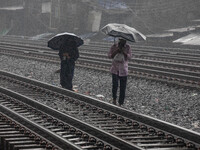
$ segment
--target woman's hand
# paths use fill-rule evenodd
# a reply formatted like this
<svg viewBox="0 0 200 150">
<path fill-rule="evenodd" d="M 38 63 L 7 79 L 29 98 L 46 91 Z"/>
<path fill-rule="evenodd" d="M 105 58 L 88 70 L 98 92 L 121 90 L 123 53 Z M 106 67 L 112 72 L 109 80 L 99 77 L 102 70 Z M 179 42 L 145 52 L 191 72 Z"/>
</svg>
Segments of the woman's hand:
<svg viewBox="0 0 200 150">
<path fill-rule="evenodd" d="M 127 57 L 127 53 L 124 48 L 122 52 L 124 55 L 126 59 Z"/>
<path fill-rule="evenodd" d="M 120 53 L 118 48 L 117 50 L 113 51 L 112 55 L 111 53 L 111 58 L 114 58 L 117 53 Z"/>
<path fill-rule="evenodd" d="M 117 51 L 119 52 L 117 53 L 122 53 L 123 51 L 123 50 L 119 48 Z"/>
</svg>

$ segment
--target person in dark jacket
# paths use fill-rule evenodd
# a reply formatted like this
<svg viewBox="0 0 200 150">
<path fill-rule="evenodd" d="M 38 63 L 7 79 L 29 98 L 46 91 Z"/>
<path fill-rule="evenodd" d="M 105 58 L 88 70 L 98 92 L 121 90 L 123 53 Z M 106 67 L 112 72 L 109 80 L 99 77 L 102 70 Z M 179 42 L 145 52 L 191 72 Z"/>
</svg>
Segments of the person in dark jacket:
<svg viewBox="0 0 200 150">
<path fill-rule="evenodd" d="M 79 51 L 76 45 L 76 42 L 74 41 L 68 41 L 61 45 L 59 52 L 59 56 L 61 61 L 60 80 L 60 83 L 62 87 L 69 90 L 73 90 L 73 88 L 72 81 L 74 76 L 75 62 L 79 57 Z"/>
</svg>

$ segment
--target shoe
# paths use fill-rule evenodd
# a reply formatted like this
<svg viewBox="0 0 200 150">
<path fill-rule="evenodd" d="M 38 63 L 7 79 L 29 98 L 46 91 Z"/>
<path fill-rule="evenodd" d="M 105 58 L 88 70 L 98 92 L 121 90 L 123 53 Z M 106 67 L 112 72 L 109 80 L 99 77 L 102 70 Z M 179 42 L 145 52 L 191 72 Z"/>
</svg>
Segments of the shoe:
<svg viewBox="0 0 200 150">
<path fill-rule="evenodd" d="M 61 69 L 57 69 L 59 70 L 54 71 L 54 73 L 60 73 L 61 71 Z"/>
<path fill-rule="evenodd" d="M 117 100 L 113 99 L 113 104 L 116 105 L 116 101 Z"/>
<path fill-rule="evenodd" d="M 121 107 L 123 107 L 123 104 L 119 104 L 118 102 L 118 106 Z"/>
</svg>

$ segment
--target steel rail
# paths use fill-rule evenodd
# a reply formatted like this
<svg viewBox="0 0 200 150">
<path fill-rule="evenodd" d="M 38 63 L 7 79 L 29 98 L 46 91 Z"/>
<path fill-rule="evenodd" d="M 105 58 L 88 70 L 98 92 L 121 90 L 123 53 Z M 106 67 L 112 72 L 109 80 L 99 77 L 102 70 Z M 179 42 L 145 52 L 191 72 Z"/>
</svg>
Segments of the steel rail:
<svg viewBox="0 0 200 150">
<path fill-rule="evenodd" d="M 152 50 L 153 51 L 148 51 L 142 50 L 135 48 L 133 51 L 133 55 L 139 58 L 143 58 L 148 59 L 152 58 L 157 59 L 163 59 L 163 61 L 166 60 L 169 62 L 171 61 L 169 60 L 176 62 L 184 63 L 184 62 L 189 64 L 192 63 L 199 63 L 199 59 L 200 55 L 196 54 L 186 53 L 174 52 L 173 50 L 172 52 L 160 51 L 159 50 L 155 52 Z M 106 49 L 102 49 L 102 46 L 94 47 L 94 51 L 93 49 L 93 45 L 82 45 L 84 46 L 80 47 L 80 53 L 87 54 L 92 52 L 93 53 L 97 55 L 99 54 L 97 53 L 103 53 L 104 55 L 108 52 L 109 48 L 108 46 Z M 26 45 L 28 44 L 23 45 L 18 43 L 14 43 L 0 42 L 2 46 L 6 46 L 6 45 L 18 47 L 30 48 L 34 51 L 34 49 L 39 49 L 39 50 L 51 53 L 54 51 L 50 50 L 51 49 L 45 46 L 36 46 L 32 44 Z M 87 53 L 83 51 L 88 51 L 88 53 Z M 102 54 L 101 55 L 102 57 Z"/>
<path fill-rule="evenodd" d="M 154 130 L 158 131 L 160 130 L 171 137 L 172 135 L 181 143 L 183 143 L 179 141 L 186 141 L 186 143 L 191 144 L 191 140 L 193 142 L 199 147 L 200 138 L 200 134 L 197 133 L 165 122 L 148 116 L 135 113 L 115 106 L 101 101 L 99 101 L 90 97 L 84 96 L 84 95 L 68 91 L 57 87 L 51 86 L 47 84 L 33 80 L 28 79 L 23 77 L 12 74 L 8 74 L 5 72 L 0 73 L 3 74 L 7 77 L 11 77 L 17 80 L 20 80 L 24 82 L 38 86 L 38 88 L 44 88 L 50 91 L 49 95 L 56 95 L 56 92 L 57 93 L 70 97 L 74 99 L 79 100 L 77 101 L 73 101 L 75 102 L 74 104 L 78 106 L 82 106 L 82 102 L 92 105 L 97 106 L 101 109 L 105 110 L 109 112 L 117 114 L 117 118 L 123 122 L 123 120 L 127 120 L 128 119 L 138 122 L 133 124 L 137 126 L 140 124 L 140 129 L 144 129 L 145 131 L 149 130 L 148 132 L 152 131 L 154 134 Z M 32 87 L 30 84 L 31 90 L 32 88 L 36 90 L 37 90 L 37 87 Z M 106 113 L 104 114 L 107 115 L 106 111 L 102 111 Z M 26 86 L 27 88 L 30 86 Z M 81 102 L 77 102 L 80 101 L 83 101 Z M 179 139 L 182 138 L 183 140 Z M 133 121 L 128 122 L 131 123 L 131 122 Z M 112 116 L 115 114 L 111 115 Z M 146 125 L 141 125 L 144 124 Z"/>
<path fill-rule="evenodd" d="M 123 149 L 130 150 L 142 150 L 144 149 L 137 146 L 138 145 L 131 144 L 123 140 L 104 131 L 89 124 L 83 122 L 75 118 L 63 113 L 42 104 L 34 100 L 24 96 L 20 94 L 4 88 L 0 87 L 0 92 L 4 94 L 8 95 L 19 100 L 24 103 L 31 106 L 34 110 L 35 109 L 39 110 L 56 118 L 77 128 L 78 128 L 83 131 L 98 138 L 102 141 L 107 141 L 107 143 L 112 144 L 111 146 L 114 150 L 117 147 L 123 150 Z M 60 136 L 55 133 L 54 133 L 32 121 L 1 104 L 0 105 L 0 110 L 4 112 L 7 115 L 12 116 L 21 122 L 24 126 L 28 126 L 30 128 L 34 129 L 34 132 L 42 134 L 43 136 L 52 142 L 54 142 L 64 149 L 71 148 L 75 150 L 79 150 L 83 149 L 74 144 L 64 139 Z M 58 141 L 59 143 L 56 142 Z"/>
<path fill-rule="evenodd" d="M 194 81 L 198 83 L 199 81 L 198 76 L 199 78 L 200 73 L 196 72 L 186 71 L 170 68 L 167 68 L 158 66 L 144 65 L 132 63 L 130 63 L 130 67 L 129 67 L 131 72 L 137 71 L 144 72 L 152 74 L 152 73 L 156 74 L 156 72 L 163 76 L 165 75 L 177 78 Z M 96 64 L 109 67 L 111 61 L 107 59 L 104 59 L 104 62 L 102 62 L 102 59 L 94 57 L 89 57 L 89 60 L 87 56 L 82 56 L 79 60 L 78 62 L 81 64 L 81 62 L 85 62 L 93 64 L 96 62 Z M 21 52 L 21 55 L 26 55 L 30 56 L 34 55 L 35 57 L 39 57 L 40 55 L 47 59 L 50 58 L 54 60 L 58 60 L 57 56 L 50 54 L 46 54 L 34 52 L 18 51 L 18 54 L 16 51 L 15 55 L 20 55 L 19 52 Z M 179 67 L 181 66 L 186 68 L 190 68 L 192 70 L 200 69 L 200 66 L 181 65 L 177 64 L 169 64 L 171 65 L 175 65 L 175 67 Z M 164 64 L 165 63 L 159 62 L 155 62 L 153 63 L 158 63 L 157 65 L 159 65 L 159 63 Z M 13 51 L 9 50 L 7 50 L 11 52 Z M 9 55 L 13 55 L 15 54 L 11 54 Z M 5 54 L 4 52 L 3 54 Z"/>
<path fill-rule="evenodd" d="M 200 61 L 198 57 L 196 57 L 196 60 L 194 57 L 190 59 L 182 58 L 182 61 L 187 60 L 191 63 L 192 62 L 196 63 L 194 64 L 196 65 L 186 64 L 182 64 L 175 62 L 167 62 L 167 59 L 165 58 L 169 57 L 167 55 L 165 56 L 162 55 L 162 56 L 151 55 L 134 54 L 133 58 L 130 61 L 130 63 L 138 63 L 149 65 L 158 65 L 170 67 L 169 66 L 176 68 L 175 67 L 184 69 L 195 70 L 200 70 L 200 66 L 196 66 L 199 64 L 200 64 Z M 43 50 L 39 49 L 34 49 L 30 47 L 24 48 L 26 47 L 6 46 L 1 46 L 1 51 L 4 52 L 10 51 L 25 52 L 32 54 L 57 55 L 58 53 L 59 52 Z M 103 59 L 108 60 L 108 58 L 106 54 L 93 53 L 89 52 L 80 51 L 81 58 L 82 57 L 88 57 L 88 56 L 95 59 Z M 162 57 L 166 60 L 166 62 L 160 60 Z M 154 60 L 143 59 L 146 58 L 147 57 L 152 59 Z M 175 60 L 181 59 L 176 57 Z M 142 58 L 143 56 L 144 58 Z M 158 60 L 156 60 L 157 58 Z"/>
<path fill-rule="evenodd" d="M 19 148 L 31 148 L 31 149 L 35 148 L 39 148 L 42 150 L 63 150 L 58 146 L 57 146 L 38 134 L 30 129 L 20 123 L 13 119 L 9 117 L 5 114 L 8 111 L 5 109 L 0 105 L 0 129 L 0 149 L 3 150 L 12 150 L 17 147 L 16 146 Z M 9 116 L 12 116 L 12 117 L 16 116 L 15 112 L 14 115 L 10 114 L 13 113 L 9 111 Z M 1 112 L 3 111 L 4 113 Z"/>
<path fill-rule="evenodd" d="M 193 72 L 189 72 L 177 70 L 169 69 L 165 69 L 161 67 L 156 67 L 156 69 L 160 68 L 160 71 L 154 69 L 154 67 L 148 66 L 145 67 L 147 68 L 135 67 L 129 67 L 130 69 L 130 76 L 131 76 L 148 79 L 166 83 L 174 84 L 175 85 L 179 85 L 192 88 L 199 88 L 199 78 L 198 73 Z M 77 66 L 84 67 L 92 69 L 95 69 L 103 71 L 108 71 L 110 66 L 110 63 L 102 62 L 102 60 L 98 61 L 94 60 L 90 60 L 81 58 L 79 59 L 81 60 L 77 61 Z M 10 54 L 7 54 L 16 57 L 27 58 L 35 60 L 52 62 L 53 63 L 59 63 L 58 59 L 56 56 L 48 54 L 50 55 L 47 56 L 52 58 L 50 59 L 45 56 L 47 55 L 40 56 L 39 59 L 37 54 L 36 56 L 32 55 L 30 56 L 29 52 L 27 52 L 25 51 L 24 53 L 20 55 L 15 53 L 15 54 L 8 53 Z M 182 75 L 182 73 L 187 74 L 189 75 Z M 169 70 L 171 72 L 165 72 Z M 149 68 L 151 69 L 146 69 Z"/>
<path fill-rule="evenodd" d="M 144 43 L 140 44 L 136 43 L 134 44 L 128 43 L 132 46 L 131 47 L 141 50 L 153 50 L 157 51 L 158 50 L 162 52 L 167 52 L 171 53 L 184 52 L 195 53 L 199 53 L 200 55 L 200 52 L 198 47 L 194 48 L 184 48 L 183 46 L 173 45 L 174 44 L 167 46 L 163 46 L 147 45 Z M 32 45 L 33 43 L 38 45 L 38 44 L 44 47 L 45 45 L 46 47 L 48 39 L 40 40 L 30 40 L 30 38 L 29 37 L 25 38 L 17 37 L 5 36 L 0 38 L 0 41 L 5 42 L 11 41 L 15 43 L 19 43 L 29 45 L 27 44 Z M 101 47 L 103 49 L 107 51 L 107 49 L 114 43 L 102 42 L 96 42 L 92 41 L 88 44 L 84 44 L 83 47 L 85 47 L 89 46 L 94 48 L 98 48 Z"/>
</svg>

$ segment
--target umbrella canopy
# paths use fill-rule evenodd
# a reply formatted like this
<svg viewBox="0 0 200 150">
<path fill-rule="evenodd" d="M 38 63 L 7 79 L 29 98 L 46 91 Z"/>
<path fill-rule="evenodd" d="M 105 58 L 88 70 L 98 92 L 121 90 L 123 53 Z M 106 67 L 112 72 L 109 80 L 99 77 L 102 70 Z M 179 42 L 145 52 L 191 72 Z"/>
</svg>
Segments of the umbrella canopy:
<svg viewBox="0 0 200 150">
<path fill-rule="evenodd" d="M 62 33 L 58 34 L 51 38 L 48 42 L 48 47 L 52 48 L 54 50 L 59 50 L 60 46 L 64 43 L 70 42 L 71 41 L 75 41 L 77 46 L 78 47 L 82 45 L 83 45 L 84 41 L 79 37 L 73 33 L 63 32 L 65 33 Z"/>
<path fill-rule="evenodd" d="M 146 36 L 144 35 L 140 32 L 135 29 L 124 24 L 123 24 L 112 23 L 108 24 L 101 29 L 101 31 L 107 35 L 115 37 L 120 37 L 132 42 L 135 42 L 142 41 L 146 40 Z"/>
</svg>

